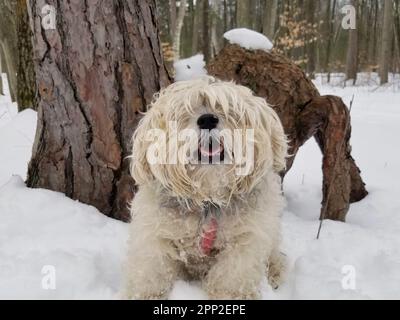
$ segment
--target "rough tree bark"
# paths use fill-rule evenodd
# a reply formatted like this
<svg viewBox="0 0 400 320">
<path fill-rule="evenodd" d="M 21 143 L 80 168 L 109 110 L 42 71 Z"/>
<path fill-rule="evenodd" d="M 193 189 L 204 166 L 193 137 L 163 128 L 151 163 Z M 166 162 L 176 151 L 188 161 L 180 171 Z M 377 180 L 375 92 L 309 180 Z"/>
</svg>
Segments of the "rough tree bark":
<svg viewBox="0 0 400 320">
<path fill-rule="evenodd" d="M 221 79 L 234 81 L 250 88 L 259 96 L 264 97 L 279 115 L 290 141 L 290 148 L 289 152 L 292 156 L 287 159 L 287 172 L 292 166 L 296 154 L 301 146 L 310 138 L 314 136 L 323 153 L 323 197 L 321 213 L 326 212 L 324 218 L 344 221 L 350 204 L 364 198 L 367 193 L 358 168 L 351 155 L 351 147 L 349 141 L 351 133 L 350 116 L 347 108 L 340 98 L 333 96 L 321 96 L 316 88 L 299 67 L 281 55 L 259 51 L 248 51 L 236 45 L 227 45 L 207 67 L 209 73 Z"/>
<path fill-rule="evenodd" d="M 156 23 L 155 1 L 125 0 L 104 1 L 96 0 L 82 1 L 30 0 L 32 16 L 31 22 L 34 33 L 34 45 L 36 77 L 38 89 L 38 126 L 27 181 L 28 186 L 45 188 L 62 192 L 70 197 L 95 206 L 105 214 L 125 221 L 129 219 L 127 204 L 134 194 L 134 184 L 128 172 L 131 136 L 142 111 L 151 100 L 154 93 L 169 82 L 162 58 Z M 41 25 L 41 9 L 47 3 L 56 8 L 56 30 L 44 30 Z"/>
</svg>

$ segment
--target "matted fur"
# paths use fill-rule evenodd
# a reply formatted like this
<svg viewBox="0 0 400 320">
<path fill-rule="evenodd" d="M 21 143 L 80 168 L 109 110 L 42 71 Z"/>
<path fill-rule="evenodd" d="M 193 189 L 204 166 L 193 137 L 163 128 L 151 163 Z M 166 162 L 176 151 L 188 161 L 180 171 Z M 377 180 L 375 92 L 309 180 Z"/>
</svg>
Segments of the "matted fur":
<svg viewBox="0 0 400 320">
<path fill-rule="evenodd" d="M 204 77 L 197 80 L 178 82 L 161 91 L 155 98 L 150 109 L 141 121 L 133 137 L 132 176 L 140 187 L 131 205 L 132 219 L 130 227 L 129 252 L 125 269 L 124 298 L 148 299 L 165 297 L 178 277 L 201 280 L 210 298 L 259 298 L 259 283 L 268 270 L 270 283 L 275 287 L 279 284 L 283 263 L 279 250 L 280 236 L 280 216 L 283 204 L 279 172 L 284 169 L 287 150 L 287 142 L 279 118 L 263 99 L 255 96 L 248 88 L 209 77 Z M 146 141 L 146 134 L 151 129 L 161 129 L 169 133 L 168 122 L 176 121 L 179 130 L 189 129 L 198 130 L 196 122 L 200 115 L 213 112 L 220 120 L 217 129 L 254 129 L 254 164 L 249 175 L 243 176 L 235 174 L 237 163 L 216 165 L 162 164 L 149 164 L 145 156 L 151 142 Z M 204 256 L 199 249 L 199 231 L 203 222 L 202 206 L 204 202 L 212 203 L 222 208 L 218 221 L 219 229 L 211 256 Z M 179 142 L 171 149 L 161 150 L 167 154 L 185 146 L 183 142 Z M 233 148 L 226 140 L 225 149 Z"/>
</svg>

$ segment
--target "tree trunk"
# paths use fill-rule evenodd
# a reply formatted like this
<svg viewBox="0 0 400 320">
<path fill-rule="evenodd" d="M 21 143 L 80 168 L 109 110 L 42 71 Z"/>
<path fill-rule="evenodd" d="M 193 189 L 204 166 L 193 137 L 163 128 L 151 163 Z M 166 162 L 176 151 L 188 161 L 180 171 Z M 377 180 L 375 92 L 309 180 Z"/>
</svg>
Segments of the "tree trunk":
<svg viewBox="0 0 400 320">
<path fill-rule="evenodd" d="M 388 78 L 390 59 L 390 55 L 392 43 L 393 35 L 393 0 L 384 0 L 384 8 L 383 21 L 381 47 L 380 59 L 379 68 L 379 73 L 381 80 L 381 84 L 384 84 L 388 82 Z"/>
<path fill-rule="evenodd" d="M 176 4 L 176 0 L 169 0 L 169 6 L 170 20 L 169 18 L 170 24 L 170 36 L 171 40 L 173 40 L 175 36 L 176 26 L 176 8 L 177 8 Z"/>
<path fill-rule="evenodd" d="M 38 90 L 38 124 L 32 157 L 29 167 L 27 184 L 31 187 L 45 188 L 65 193 L 69 197 L 94 206 L 106 215 L 126 221 L 130 218 L 127 205 L 134 195 L 134 183 L 128 171 L 129 161 L 126 157 L 131 154 L 131 136 L 142 112 L 150 102 L 154 93 L 170 82 L 162 58 L 156 22 L 155 1 L 126 0 L 104 1 L 97 0 L 85 1 L 48 1 L 57 11 L 56 30 L 44 30 L 41 25 L 41 11 L 45 0 L 30 0 L 34 38 L 35 67 Z"/>
<path fill-rule="evenodd" d="M 238 28 L 250 28 L 253 26 L 252 25 L 250 17 L 250 11 L 251 5 L 250 0 L 238 0 L 236 4 L 236 23 Z"/>
<path fill-rule="evenodd" d="M 4 73 L 7 78 L 7 67 L 5 59 L 5 55 L 3 51 L 1 43 L 0 44 L 0 72 L 4 77 Z M 4 95 L 5 93 L 3 84 L 4 78 L 2 77 L 1 85 L 1 89 L 0 93 Z"/>
<path fill-rule="evenodd" d="M 395 9 L 396 7 L 395 14 L 395 21 L 394 26 L 395 32 L 395 36 L 397 48 L 396 52 L 394 56 L 395 61 L 397 61 L 397 65 L 395 67 L 397 68 L 395 72 L 398 72 L 400 69 L 400 1 L 398 0 L 396 0 L 395 3 Z"/>
<path fill-rule="evenodd" d="M 326 20 L 327 18 L 326 25 L 327 25 L 326 36 L 327 45 L 325 58 L 323 67 L 323 71 L 328 73 L 328 84 L 330 80 L 330 73 L 331 71 L 330 64 L 332 49 L 331 51 L 332 45 L 332 39 L 334 36 L 334 20 L 337 0 L 334 0 L 332 4 L 330 0 L 328 3 L 326 14 Z"/>
<path fill-rule="evenodd" d="M 3 58 L 1 47 L 1 44 L 0 46 L 0 95 L 4 95 L 3 80 L 3 74 L 5 70 L 4 71 L 5 63 L 5 62 Z"/>
<path fill-rule="evenodd" d="M 33 62 L 32 33 L 29 22 L 29 18 L 27 4 L 26 0 L 17 0 L 17 25 L 18 47 L 18 64 L 17 87 L 17 97 L 18 107 L 20 111 L 27 108 L 31 108 L 36 109 L 35 96 L 36 89 L 34 67 Z"/>
<path fill-rule="evenodd" d="M 193 26 L 192 45 L 192 53 L 193 55 L 197 53 L 199 48 L 199 32 L 201 32 L 200 23 L 202 16 L 203 4 L 203 0 L 197 0 L 196 3 L 195 13 Z"/>
<path fill-rule="evenodd" d="M 211 54 L 210 49 L 210 31 L 209 10 L 209 1 L 207 0 L 203 0 L 203 49 L 204 59 L 207 63 L 210 59 Z"/>
<path fill-rule="evenodd" d="M 353 80 L 353 84 L 355 84 L 357 79 L 358 59 L 358 29 L 356 26 L 356 29 L 349 29 L 348 32 L 349 32 L 348 43 L 347 55 L 346 64 L 346 79 L 349 80 Z M 351 4 L 357 9 L 357 0 L 351 0 Z"/>
<path fill-rule="evenodd" d="M 277 19 L 278 11 L 278 0 L 265 0 L 265 4 L 263 18 L 263 32 L 269 39 L 273 40 L 275 35 L 275 28 Z"/>
<path fill-rule="evenodd" d="M 3 67 L 7 74 L 8 81 L 11 99 L 13 102 L 17 102 L 17 79 L 18 57 L 17 37 L 16 16 L 16 0 L 0 0 L 0 43 L 2 54 L 4 58 L 5 63 Z"/>
<path fill-rule="evenodd" d="M 3 83 L 2 72 L 1 61 L 0 63 L 0 95 L 4 95 L 3 87 Z M 1 56 L 0 59 L 1 60 Z"/>
<path fill-rule="evenodd" d="M 179 11 L 175 29 L 174 34 L 173 46 L 174 54 L 174 60 L 176 61 L 180 59 L 180 53 L 181 33 L 182 29 L 185 15 L 186 11 L 186 7 L 187 1 L 185 0 L 181 0 L 180 3 Z"/>
<path fill-rule="evenodd" d="M 308 35 L 306 41 L 307 41 L 306 45 L 307 65 L 306 69 L 310 78 L 314 78 L 314 74 L 316 69 L 316 42 L 313 38 L 316 36 L 312 33 L 311 35 Z M 316 2 L 315 0 L 307 0 L 306 5 L 307 3 L 306 9 L 307 9 L 305 13 L 307 22 L 312 26 L 312 30 L 314 27 L 315 22 Z"/>
<path fill-rule="evenodd" d="M 217 31 L 218 23 L 217 19 L 218 17 L 218 8 L 216 4 L 212 7 L 211 22 L 211 57 L 213 57 L 218 53 L 220 49 L 218 33 Z"/>
<path fill-rule="evenodd" d="M 284 57 L 277 54 L 260 51 L 248 51 L 236 45 L 227 45 L 207 67 L 209 73 L 221 79 L 234 81 L 250 88 L 258 95 L 266 99 L 279 115 L 290 143 L 289 154 L 294 155 L 287 159 L 287 172 L 291 168 L 296 154 L 301 146 L 310 138 L 314 136 L 323 152 L 323 199 L 321 213 L 321 218 L 344 221 L 350 203 L 363 199 L 368 194 L 360 175 L 360 171 L 351 156 L 351 147 L 349 141 L 351 133 L 350 118 L 348 110 L 340 98 L 332 96 L 320 96 L 316 88 L 299 67 Z"/>
</svg>

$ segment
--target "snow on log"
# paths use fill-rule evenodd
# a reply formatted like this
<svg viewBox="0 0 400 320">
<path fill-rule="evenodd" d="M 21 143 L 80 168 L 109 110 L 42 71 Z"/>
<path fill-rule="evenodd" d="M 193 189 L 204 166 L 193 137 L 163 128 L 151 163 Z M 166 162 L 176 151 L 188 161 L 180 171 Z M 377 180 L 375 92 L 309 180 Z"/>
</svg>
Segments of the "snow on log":
<svg viewBox="0 0 400 320">
<path fill-rule="evenodd" d="M 232 44 L 236 44 L 246 49 L 251 50 L 261 50 L 269 52 L 273 47 L 272 42 L 264 35 L 255 31 L 249 29 L 243 28 L 236 28 L 238 29 L 233 29 L 229 31 L 224 34 L 224 38 L 228 40 Z"/>
</svg>

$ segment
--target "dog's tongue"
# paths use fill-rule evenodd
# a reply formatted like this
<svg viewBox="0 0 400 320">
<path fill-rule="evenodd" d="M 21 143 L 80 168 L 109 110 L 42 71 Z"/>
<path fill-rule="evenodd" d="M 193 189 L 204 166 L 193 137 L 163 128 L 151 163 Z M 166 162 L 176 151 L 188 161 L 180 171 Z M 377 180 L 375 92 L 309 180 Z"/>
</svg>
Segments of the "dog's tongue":
<svg viewBox="0 0 400 320">
<path fill-rule="evenodd" d="M 201 252 L 205 255 L 209 255 L 214 246 L 215 241 L 217 236 L 218 225 L 218 221 L 215 217 L 211 217 L 210 219 L 203 224 L 201 237 L 200 240 L 200 248 Z"/>
</svg>

